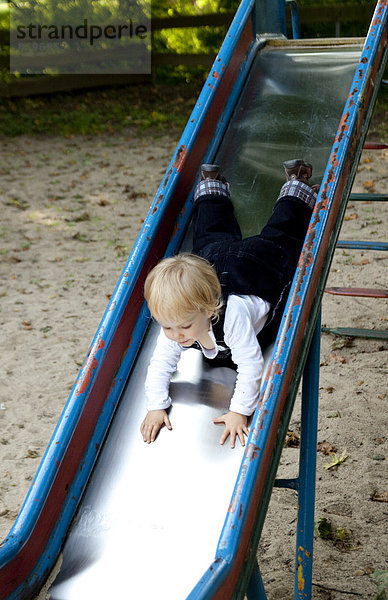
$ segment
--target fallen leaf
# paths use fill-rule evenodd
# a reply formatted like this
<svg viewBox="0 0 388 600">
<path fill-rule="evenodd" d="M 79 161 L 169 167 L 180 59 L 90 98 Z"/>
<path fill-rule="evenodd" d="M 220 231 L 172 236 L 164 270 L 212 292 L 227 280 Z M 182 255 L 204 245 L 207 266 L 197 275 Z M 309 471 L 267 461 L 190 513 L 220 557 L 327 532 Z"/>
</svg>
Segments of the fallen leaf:
<svg viewBox="0 0 388 600">
<path fill-rule="evenodd" d="M 373 180 L 366 180 L 363 184 L 363 185 L 366 189 L 370 189 L 374 187 L 374 185 L 375 185 Z"/>
<path fill-rule="evenodd" d="M 358 219 L 358 214 L 356 213 L 352 213 L 348 215 L 345 215 L 344 217 L 344 221 L 346 221 Z"/>
<path fill-rule="evenodd" d="M 22 321 L 23 327 L 26 330 L 31 330 L 32 328 L 31 322 L 29 321 Z"/>
<path fill-rule="evenodd" d="M 20 210 L 24 210 L 28 208 L 29 206 L 28 202 L 22 199 L 12 197 L 9 200 L 5 201 L 5 205 L 10 206 L 12 206 L 19 209 Z"/>
<path fill-rule="evenodd" d="M 330 453 L 334 453 L 337 451 L 337 447 L 333 444 L 325 440 L 321 441 L 323 442 L 318 442 L 317 445 L 317 451 L 318 451 L 325 455 L 329 455 Z"/>
<path fill-rule="evenodd" d="M 388 491 L 384 492 L 380 494 L 376 491 L 378 490 L 374 490 L 369 498 L 373 501 L 379 502 L 383 502 L 388 503 Z"/>
<path fill-rule="evenodd" d="M 363 259 L 360 261 L 352 261 L 352 263 L 351 264 L 355 266 L 362 266 L 370 263 L 371 262 L 367 259 Z"/>
<path fill-rule="evenodd" d="M 385 456 L 382 454 L 377 454 L 372 457 L 374 461 L 375 460 L 378 461 L 383 461 L 385 460 Z"/>
<path fill-rule="evenodd" d="M 338 410 L 335 412 L 329 413 L 327 416 L 327 418 L 341 418 L 341 414 L 339 410 Z"/>
<path fill-rule="evenodd" d="M 337 467 L 345 461 L 348 457 L 347 453 L 346 455 L 346 450 L 344 450 L 339 458 L 335 452 L 332 452 L 329 453 L 332 459 L 332 462 L 324 465 L 324 468 L 327 470 Z"/>
<path fill-rule="evenodd" d="M 44 333 L 48 333 L 51 329 L 52 331 L 52 326 L 47 325 L 47 326 L 40 328 L 40 331 Z"/>
<path fill-rule="evenodd" d="M 27 458 L 34 458 L 38 457 L 38 451 L 28 448 L 27 453 Z"/>
<path fill-rule="evenodd" d="M 300 438 L 299 435 L 291 430 L 288 430 L 286 435 L 285 444 L 286 447 L 299 447 L 300 442 Z"/>
<path fill-rule="evenodd" d="M 65 218 L 66 223 L 67 222 L 80 222 L 89 221 L 90 219 L 90 217 L 89 213 L 85 212 L 84 213 L 77 215 L 71 216 L 73 217 Z"/>
<path fill-rule="evenodd" d="M 388 587 L 388 570 L 375 570 L 372 576 L 373 576 L 374 579 L 378 587 L 379 592 L 382 592 L 382 594 L 378 594 L 377 598 L 381 598 L 381 600 L 385 599 L 384 598 L 385 591 Z"/>
<path fill-rule="evenodd" d="M 326 539 L 331 536 L 332 532 L 332 526 L 330 522 L 326 518 L 322 518 L 320 519 L 314 523 L 314 529 L 317 535 L 322 539 Z"/>
<path fill-rule="evenodd" d="M 373 441 L 378 445 L 382 444 L 386 441 L 386 437 L 384 436 L 380 437 L 373 438 Z M 382 396 L 385 397 L 385 396 L 386 395 Z"/>
<path fill-rule="evenodd" d="M 338 540 L 343 543 L 347 541 L 348 537 L 350 536 L 352 532 L 342 527 L 338 527 L 340 528 L 336 528 L 335 532 L 337 540 Z"/>
<path fill-rule="evenodd" d="M 14 263 L 18 263 L 22 262 L 21 259 L 13 255 L 9 256 L 5 255 L 2 258 L 3 262 Z"/>
<path fill-rule="evenodd" d="M 345 347 L 349 347 L 353 345 L 353 343 L 354 339 L 350 337 L 346 337 L 338 336 L 340 337 L 334 339 L 331 345 L 331 349 L 334 350 L 339 350 Z"/>
<path fill-rule="evenodd" d="M 331 352 L 328 356 L 330 362 L 335 362 L 339 363 L 344 364 L 346 363 L 346 359 L 343 356 L 332 353 Z"/>
</svg>

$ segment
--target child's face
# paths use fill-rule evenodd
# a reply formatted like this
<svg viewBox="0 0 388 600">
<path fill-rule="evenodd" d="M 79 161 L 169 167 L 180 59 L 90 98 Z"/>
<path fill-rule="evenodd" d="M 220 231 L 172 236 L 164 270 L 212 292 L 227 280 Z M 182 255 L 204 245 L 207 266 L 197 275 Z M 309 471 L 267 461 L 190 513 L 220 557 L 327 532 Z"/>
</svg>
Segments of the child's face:
<svg viewBox="0 0 388 600">
<path fill-rule="evenodd" d="M 170 322 L 159 319 L 159 323 L 163 329 L 166 336 L 170 339 L 177 342 L 183 346 L 191 346 L 195 341 L 200 339 L 209 332 L 210 320 L 211 315 L 204 311 L 201 312 L 188 314 L 181 322 Z"/>
</svg>

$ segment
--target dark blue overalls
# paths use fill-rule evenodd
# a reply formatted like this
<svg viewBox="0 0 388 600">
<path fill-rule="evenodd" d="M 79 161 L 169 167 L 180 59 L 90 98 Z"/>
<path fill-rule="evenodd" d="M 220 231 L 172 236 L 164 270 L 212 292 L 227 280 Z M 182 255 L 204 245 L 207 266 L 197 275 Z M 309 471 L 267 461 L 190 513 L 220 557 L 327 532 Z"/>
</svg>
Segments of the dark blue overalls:
<svg viewBox="0 0 388 600">
<path fill-rule="evenodd" d="M 259 296 L 271 304 L 271 310 L 265 326 L 258 336 L 258 340 L 262 348 L 272 342 L 276 335 L 305 237 L 316 196 L 309 186 L 300 182 L 289 182 L 284 185 L 267 223 L 259 234 L 243 239 L 228 192 L 228 188 L 220 183 L 218 194 L 206 192 L 206 186 L 202 186 L 205 193 L 197 193 L 193 215 L 193 252 L 209 261 L 214 267 L 220 280 L 224 304 L 224 309 L 213 329 L 217 342 L 224 346 L 224 323 L 226 302 L 230 294 Z M 208 363 L 216 366 L 214 359 Z M 217 365 L 221 364 L 219 359 Z"/>
</svg>

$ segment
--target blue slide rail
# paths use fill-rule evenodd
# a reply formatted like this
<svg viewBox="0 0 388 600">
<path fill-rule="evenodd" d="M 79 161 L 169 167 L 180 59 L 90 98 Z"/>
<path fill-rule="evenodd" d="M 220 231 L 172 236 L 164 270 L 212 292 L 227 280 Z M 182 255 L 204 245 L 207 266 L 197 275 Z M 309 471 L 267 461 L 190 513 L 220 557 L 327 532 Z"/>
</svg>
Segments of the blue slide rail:
<svg viewBox="0 0 388 600">
<path fill-rule="evenodd" d="M 323 292 L 351 188 L 354 178 L 375 99 L 387 59 L 387 1 L 378 2 L 348 96 L 324 175 L 318 197 L 276 341 L 268 374 L 251 427 L 244 456 L 214 561 L 192 592 L 187 600 L 240 598 L 250 584 L 251 578 L 261 581 L 257 572 L 256 551 L 275 475 L 282 444 L 277 439 L 284 414 L 290 412 L 319 312 Z M 294 597 L 309 598 L 311 593 L 306 585 L 308 577 L 302 576 L 307 547 L 306 544 L 296 568 L 299 574 Z M 262 584 L 256 584 L 251 598 L 266 599 Z M 308 561 L 309 579 L 311 586 L 311 561 Z M 306 510 L 314 511 L 311 503 Z"/>
<path fill-rule="evenodd" d="M 157 192 L 146 219 L 100 324 L 76 381 L 15 524 L 0 547 L 0 600 L 14 600 L 32 597 L 41 587 L 53 566 L 85 488 L 149 323 L 149 315 L 143 301 L 143 282 L 150 268 L 165 254 L 171 254 L 179 247 L 191 214 L 193 185 L 198 175 L 200 164 L 205 160 L 211 160 L 226 127 L 258 46 L 255 34 L 253 10 L 255 6 L 254 0 L 243 0 L 231 25 Z"/>
</svg>

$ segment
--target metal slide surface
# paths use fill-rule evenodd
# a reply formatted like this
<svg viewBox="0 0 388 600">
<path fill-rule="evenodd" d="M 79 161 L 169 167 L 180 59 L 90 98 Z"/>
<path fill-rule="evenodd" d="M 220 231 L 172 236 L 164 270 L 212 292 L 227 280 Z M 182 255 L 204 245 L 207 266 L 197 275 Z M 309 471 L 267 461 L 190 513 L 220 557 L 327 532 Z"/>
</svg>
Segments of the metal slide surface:
<svg viewBox="0 0 388 600">
<path fill-rule="evenodd" d="M 234 373 L 227 369 L 203 368 L 200 353 L 194 350 L 186 351 L 171 385 L 171 393 L 174 403 L 170 416 L 174 431 L 162 430 L 156 442 L 150 445 L 144 444 L 138 429 L 145 413 L 144 384 L 145 374 L 159 328 L 152 324 L 124 393 L 96 467 L 63 550 L 63 564 L 49 591 L 51 600 L 105 600 L 109 598 L 129 598 L 181 600 L 186 597 L 213 560 L 243 453 L 241 446 L 232 451 L 227 443 L 222 448 L 218 443 L 222 429 L 212 424 L 212 418 L 227 410 L 234 383 Z M 251 235 L 259 231 L 269 215 L 279 188 L 284 180 L 281 165 L 284 159 L 303 157 L 314 164 L 314 182 L 322 177 L 361 50 L 361 45 L 325 47 L 268 45 L 258 53 L 216 158 L 232 185 L 232 195 L 244 235 Z M 184 249 L 190 249 L 190 231 L 184 243 Z"/>
</svg>

